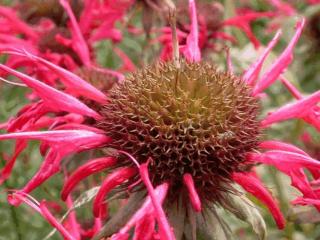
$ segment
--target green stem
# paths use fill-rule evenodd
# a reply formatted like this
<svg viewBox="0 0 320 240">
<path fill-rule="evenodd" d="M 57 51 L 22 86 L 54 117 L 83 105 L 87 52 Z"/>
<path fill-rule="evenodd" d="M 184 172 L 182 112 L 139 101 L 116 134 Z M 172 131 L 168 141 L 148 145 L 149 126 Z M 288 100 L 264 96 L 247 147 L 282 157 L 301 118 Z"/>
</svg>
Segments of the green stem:
<svg viewBox="0 0 320 240">
<path fill-rule="evenodd" d="M 23 239 L 22 236 L 19 220 L 16 209 L 13 205 L 10 205 L 10 212 L 11 218 L 16 230 L 16 237 L 18 240 L 22 240 Z M 7 189 L 11 189 L 11 187 L 6 180 L 4 183 L 5 188 Z M 3 159 L 1 157 L 1 161 L 2 165 L 5 165 L 5 163 Z"/>
</svg>

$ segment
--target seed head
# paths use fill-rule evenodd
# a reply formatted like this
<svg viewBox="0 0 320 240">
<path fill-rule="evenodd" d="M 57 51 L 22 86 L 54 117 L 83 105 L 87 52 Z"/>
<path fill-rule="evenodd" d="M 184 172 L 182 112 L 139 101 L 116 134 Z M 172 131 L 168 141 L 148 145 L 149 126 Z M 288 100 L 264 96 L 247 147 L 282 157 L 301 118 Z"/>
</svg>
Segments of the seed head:
<svg viewBox="0 0 320 240">
<path fill-rule="evenodd" d="M 189 63 L 181 60 L 181 67 L 177 68 L 171 63 L 160 63 L 137 72 L 128 77 L 124 83 L 110 90 L 110 102 L 104 106 L 101 112 L 103 119 L 98 125 L 113 139 L 111 147 L 129 152 L 141 163 L 146 162 L 149 158 L 153 158 L 149 167 L 153 184 L 157 185 L 169 180 L 171 187 L 170 196 L 175 197 L 183 188 L 183 174 L 191 173 L 200 196 L 205 200 L 220 200 L 222 191 L 226 191 L 226 185 L 230 181 L 232 172 L 244 170 L 245 153 L 255 150 L 259 139 L 259 123 L 256 118 L 259 111 L 257 99 L 250 96 L 250 89 L 241 79 L 229 73 L 218 71 L 214 66 L 204 63 Z M 122 163 L 131 164 L 123 159 Z"/>
</svg>

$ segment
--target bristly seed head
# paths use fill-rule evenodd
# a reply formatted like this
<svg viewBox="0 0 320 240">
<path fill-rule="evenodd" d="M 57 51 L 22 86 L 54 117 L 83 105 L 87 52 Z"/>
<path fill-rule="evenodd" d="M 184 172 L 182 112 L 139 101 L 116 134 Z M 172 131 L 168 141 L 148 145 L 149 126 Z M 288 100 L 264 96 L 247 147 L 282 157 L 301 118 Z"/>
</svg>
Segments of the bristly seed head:
<svg viewBox="0 0 320 240">
<path fill-rule="evenodd" d="M 259 141 L 259 124 L 257 117 L 259 110 L 258 100 L 250 95 L 251 89 L 239 78 L 229 73 L 218 71 L 214 66 L 204 63 L 189 63 L 181 60 L 181 65 L 178 70 L 173 63 L 160 63 L 137 72 L 128 77 L 124 83 L 115 87 L 109 92 L 110 100 L 101 110 L 102 120 L 98 123 L 98 127 L 104 130 L 113 140 L 109 147 L 116 149 L 123 150 L 131 154 L 141 163 L 146 162 L 149 157 L 153 159 L 149 166 L 151 180 L 155 186 L 168 180 L 171 185 L 170 197 L 177 197 L 183 188 L 183 177 L 184 173 L 190 173 L 194 180 L 196 188 L 202 200 L 215 201 L 220 201 L 222 196 L 221 192 L 230 190 L 231 174 L 235 171 L 242 171 L 246 168 L 245 159 L 245 154 L 256 149 Z M 124 157 L 121 162 L 126 165 L 133 164 Z"/>
</svg>

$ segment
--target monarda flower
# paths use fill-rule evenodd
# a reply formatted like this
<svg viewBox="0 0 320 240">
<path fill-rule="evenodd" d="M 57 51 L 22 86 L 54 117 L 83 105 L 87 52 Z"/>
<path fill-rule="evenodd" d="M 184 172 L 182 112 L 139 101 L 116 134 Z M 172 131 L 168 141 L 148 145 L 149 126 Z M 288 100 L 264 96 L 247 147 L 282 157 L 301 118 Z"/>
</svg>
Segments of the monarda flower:
<svg viewBox="0 0 320 240">
<path fill-rule="evenodd" d="M 292 179 L 292 185 L 301 191 L 302 195 L 295 204 L 314 204 L 319 210 L 319 193 L 312 188 L 303 170 L 319 171 L 320 162 L 293 145 L 275 140 L 262 141 L 261 136 L 264 128 L 274 123 L 293 118 L 304 118 L 310 124 L 316 124 L 308 118 L 313 114 L 313 109 L 320 100 L 319 92 L 300 99 L 295 103 L 285 106 L 263 118 L 259 118 L 261 93 L 276 80 L 292 61 L 293 49 L 301 34 L 305 20 L 297 22 L 296 32 L 287 47 L 263 76 L 258 77 L 264 60 L 280 38 L 281 32 L 277 33 L 259 58 L 239 77 L 230 72 L 221 71 L 211 64 L 202 62 L 198 45 L 195 2 L 189 1 L 192 17 L 192 31 L 188 36 L 185 56 L 180 58 L 175 33 L 173 37 L 174 55 L 172 61 L 157 63 L 131 74 L 124 82 L 103 93 L 109 98 L 103 98 L 100 91 L 86 83 L 78 76 L 61 68 L 51 68 L 70 81 L 63 81 L 69 91 L 58 90 L 32 77 L 1 64 L 0 69 L 15 76 L 35 92 L 40 100 L 23 108 L 17 116 L 1 126 L 10 132 L 0 135 L 0 140 L 16 139 L 18 148 L 15 152 L 16 158 L 29 140 L 39 140 L 41 144 L 40 151 L 45 157 L 40 169 L 26 185 L 9 196 L 9 202 L 17 206 L 23 201 L 37 211 L 67 239 L 79 239 L 79 234 L 65 229 L 47 209 L 45 201 L 38 202 L 29 195 L 33 190 L 59 171 L 64 157 L 88 150 L 95 151 L 94 158 L 89 160 L 68 176 L 61 193 L 61 198 L 69 204 L 73 201 L 67 199 L 80 181 L 93 174 L 108 169 L 109 173 L 101 183 L 93 201 L 93 214 L 96 220 L 106 222 L 100 233 L 94 238 L 125 239 L 184 239 L 188 237 L 210 239 L 230 239 L 228 227 L 216 210 L 220 206 L 251 225 L 261 239 L 265 237 L 265 223 L 256 208 L 243 194 L 238 185 L 262 202 L 270 211 L 280 229 L 285 226 L 285 221 L 276 201 L 255 173 L 254 166 L 261 163 L 274 166 Z M 108 213 L 108 200 L 110 196 L 129 199 L 114 215 Z M 42 61 L 39 57 L 24 52 L 29 56 Z M 83 102 L 90 98 L 90 107 Z M 19 55 L 23 52 L 10 52 Z"/>
</svg>

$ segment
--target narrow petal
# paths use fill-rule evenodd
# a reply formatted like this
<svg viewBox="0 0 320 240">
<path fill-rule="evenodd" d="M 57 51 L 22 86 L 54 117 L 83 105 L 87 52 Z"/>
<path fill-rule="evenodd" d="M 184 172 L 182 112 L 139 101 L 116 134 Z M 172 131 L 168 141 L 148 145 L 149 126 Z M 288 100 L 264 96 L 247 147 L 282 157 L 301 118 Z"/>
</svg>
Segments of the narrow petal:
<svg viewBox="0 0 320 240">
<path fill-rule="evenodd" d="M 183 181 L 185 185 L 187 188 L 189 194 L 189 198 L 191 202 L 192 207 L 193 207 L 196 212 L 200 212 L 202 208 L 201 206 L 201 202 L 198 194 L 195 188 L 193 179 L 191 175 L 191 174 L 186 173 L 188 174 L 184 174 L 183 179 Z"/>
<path fill-rule="evenodd" d="M 297 198 L 291 202 L 292 204 L 297 205 L 314 205 L 320 207 L 320 199 L 316 199 L 306 198 L 299 197 Z"/>
<path fill-rule="evenodd" d="M 198 30 L 198 25 L 196 9 L 195 0 L 189 0 L 189 10 L 191 21 L 191 29 L 186 41 L 186 47 L 185 54 L 187 59 L 192 62 L 199 62 L 201 59 L 201 55 L 198 42 L 199 41 Z"/>
<path fill-rule="evenodd" d="M 233 175 L 233 179 L 247 191 L 264 203 L 266 205 L 273 216 L 277 224 L 279 229 L 283 229 L 285 225 L 285 220 L 280 210 L 278 205 L 271 195 L 269 191 L 265 188 L 260 180 L 253 175 L 249 173 L 234 173 Z"/>
<path fill-rule="evenodd" d="M 52 109 L 54 111 L 68 111 L 72 113 L 77 113 L 79 114 L 96 118 L 100 118 L 100 115 L 78 100 L 70 95 L 64 93 L 53 88 L 48 85 L 33 78 L 20 72 L 14 70 L 0 63 L 0 69 L 12 74 L 17 77 L 21 79 L 24 83 L 34 90 L 43 100 L 48 108 Z"/>
<path fill-rule="evenodd" d="M 254 97 L 255 96 L 263 91 L 279 78 L 280 74 L 284 72 L 285 70 L 293 60 L 293 50 L 299 39 L 305 24 L 305 19 L 303 19 L 297 23 L 297 29 L 295 34 L 290 42 L 287 47 L 274 63 L 272 65 L 270 68 L 258 82 L 254 88 L 252 93 Z"/>
<path fill-rule="evenodd" d="M 72 34 L 73 44 L 72 46 L 79 56 L 84 65 L 89 66 L 91 65 L 90 54 L 88 46 L 85 41 L 77 21 L 71 8 L 67 0 L 59 0 L 59 1 L 62 6 L 66 11 L 70 19 L 71 25 L 71 30 Z"/>
<path fill-rule="evenodd" d="M 95 217 L 100 217 L 101 215 L 101 207 L 104 201 L 105 197 L 112 189 L 126 181 L 136 174 L 136 170 L 130 167 L 125 167 L 127 168 L 122 168 L 114 172 L 107 176 L 107 177 L 103 182 L 94 200 L 93 207 L 93 212 Z"/>
<path fill-rule="evenodd" d="M 265 119 L 261 121 L 261 126 L 265 128 L 275 123 L 283 121 L 294 118 L 302 118 L 309 114 L 311 108 L 312 109 L 319 101 L 320 103 L 320 91 L 317 91 L 309 96 L 295 102 L 288 104 L 269 114 Z"/>
<path fill-rule="evenodd" d="M 154 209 L 155 209 L 155 213 L 159 227 L 159 232 L 162 239 L 167 240 L 174 240 L 175 238 L 172 231 L 161 205 L 160 201 L 159 200 L 156 196 L 155 191 L 150 180 L 147 166 L 146 164 L 142 164 L 139 169 L 140 175 L 142 180 L 146 186 L 149 195 L 152 201 Z"/>
<path fill-rule="evenodd" d="M 268 140 L 270 141 L 264 141 L 259 144 L 259 147 L 263 149 L 276 150 L 291 152 L 292 152 L 308 156 L 309 155 L 302 150 L 295 146 L 294 145 L 282 142 L 273 140 Z"/>
<path fill-rule="evenodd" d="M 117 234 L 124 235 L 128 233 L 132 227 L 134 227 L 138 222 L 142 220 L 142 218 L 148 214 L 154 213 L 154 207 L 153 207 L 151 198 L 148 196 L 141 207 L 140 208 L 130 219 L 126 224 Z M 154 192 L 160 203 L 162 204 L 167 194 L 168 188 L 169 187 L 167 183 L 163 183 L 155 188 Z"/>
<path fill-rule="evenodd" d="M 61 194 L 61 198 L 65 201 L 70 193 L 79 182 L 87 177 L 104 169 L 114 165 L 116 163 L 116 159 L 111 157 L 102 157 L 104 158 L 99 158 L 91 160 L 90 160 L 85 164 L 81 166 L 74 172 L 70 176 L 65 183 L 62 190 Z"/>
<path fill-rule="evenodd" d="M 284 85 L 297 100 L 298 98 L 298 100 L 303 98 L 303 97 L 296 87 L 292 84 L 282 75 L 281 74 L 280 79 L 281 81 Z"/>
<path fill-rule="evenodd" d="M 266 58 L 269 54 L 273 48 L 277 43 L 282 33 L 280 29 L 275 35 L 271 41 L 269 43 L 259 58 L 247 69 L 242 78 L 249 85 L 253 86 L 257 80 L 263 64 Z"/>
<path fill-rule="evenodd" d="M 320 163 L 319 161 L 308 156 L 296 153 L 284 151 L 274 150 L 272 151 L 268 151 L 260 154 L 256 153 L 252 153 L 248 154 L 249 160 L 256 162 L 261 162 L 267 164 L 273 165 L 279 169 L 279 170 L 287 172 L 287 169 L 290 168 L 294 169 L 303 168 L 319 169 L 320 167 Z"/>
<path fill-rule="evenodd" d="M 45 201 L 42 201 L 40 204 L 41 215 L 54 227 L 55 227 L 60 234 L 65 238 L 63 239 L 70 240 L 76 240 L 63 226 L 50 212 L 46 206 L 45 203 Z"/>
<path fill-rule="evenodd" d="M 24 50 L 18 50 L 16 51 L 7 51 L 7 53 L 24 57 L 29 59 L 37 63 L 39 63 L 45 66 L 54 72 L 59 76 L 61 81 L 65 84 L 68 89 L 68 91 L 73 93 L 77 96 L 83 96 L 101 103 L 106 103 L 106 96 L 99 90 L 75 74 L 48 61 Z"/>
</svg>

